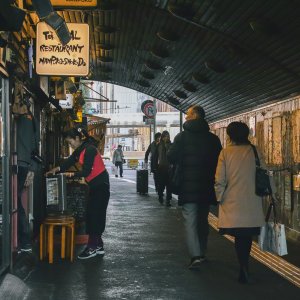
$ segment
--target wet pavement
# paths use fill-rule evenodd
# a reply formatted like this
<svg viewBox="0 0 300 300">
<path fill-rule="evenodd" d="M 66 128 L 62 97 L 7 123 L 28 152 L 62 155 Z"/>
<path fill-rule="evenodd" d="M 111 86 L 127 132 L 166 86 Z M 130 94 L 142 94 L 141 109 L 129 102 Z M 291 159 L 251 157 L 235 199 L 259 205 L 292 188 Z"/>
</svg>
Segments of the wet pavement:
<svg viewBox="0 0 300 300">
<path fill-rule="evenodd" d="M 135 178 L 135 171 L 125 172 L 124 180 L 119 178 L 111 178 L 111 197 L 108 209 L 107 226 L 104 235 L 105 249 L 106 253 L 103 257 L 99 256 L 86 260 L 77 260 L 73 263 L 61 260 L 57 254 L 53 265 L 49 265 L 47 261 L 38 262 L 34 269 L 24 281 L 30 289 L 29 295 L 24 298 L 31 300 L 40 300 L 49 299 L 53 300 L 110 299 L 203 299 L 207 300 L 216 299 L 240 299 L 247 300 L 272 298 L 273 300 L 292 299 L 300 295 L 299 289 L 263 265 L 251 258 L 250 266 L 251 272 L 257 280 L 256 284 L 242 285 L 237 282 L 237 275 L 238 269 L 233 244 L 218 234 L 215 230 L 211 229 L 208 248 L 208 262 L 202 264 L 201 268 L 196 271 L 192 271 L 187 268 L 189 259 L 184 239 L 183 222 L 180 209 L 174 199 L 171 208 L 167 208 L 159 204 L 157 197 L 153 189 L 149 189 L 149 196 L 141 196 L 136 193 Z M 76 253 L 80 252 L 83 246 L 77 246 Z"/>
</svg>

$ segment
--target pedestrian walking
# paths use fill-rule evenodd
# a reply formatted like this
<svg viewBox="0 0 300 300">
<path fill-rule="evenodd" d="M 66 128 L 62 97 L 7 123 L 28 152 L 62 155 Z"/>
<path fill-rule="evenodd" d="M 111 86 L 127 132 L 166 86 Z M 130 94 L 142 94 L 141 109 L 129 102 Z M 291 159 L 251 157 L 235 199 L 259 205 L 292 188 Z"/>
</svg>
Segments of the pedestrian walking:
<svg viewBox="0 0 300 300">
<path fill-rule="evenodd" d="M 122 145 L 118 145 L 117 149 L 114 151 L 113 156 L 113 163 L 117 168 L 117 173 L 118 173 L 118 168 L 119 170 L 120 177 L 123 177 L 123 171 L 124 155 L 122 149 Z M 118 177 L 118 174 L 116 174 L 115 173 L 115 177 Z"/>
<path fill-rule="evenodd" d="M 227 234 L 235 237 L 235 248 L 240 267 L 238 279 L 239 283 L 245 283 L 249 282 L 249 259 L 252 243 L 252 237 L 260 234 L 260 227 L 265 224 L 262 203 L 262 197 L 255 195 L 255 176 L 256 170 L 255 155 L 249 140 L 248 141 L 249 129 L 245 123 L 239 122 L 233 122 L 228 125 L 226 132 L 230 140 L 229 145 L 221 151 L 218 162 L 215 180 L 215 188 L 217 199 L 219 203 L 219 214 L 218 225 L 220 234 Z M 262 168 L 265 168 L 265 162 L 257 150 Z M 274 184 L 272 184 L 274 191 Z"/>
<path fill-rule="evenodd" d="M 158 144 L 157 155 L 157 168 L 158 188 L 159 203 L 163 204 L 163 195 L 165 188 L 166 190 L 166 205 L 167 207 L 171 206 L 170 202 L 172 198 L 171 188 L 170 181 L 170 164 L 167 157 L 167 153 L 171 145 L 170 136 L 168 131 L 163 131 L 161 137 L 160 143 Z"/>
<path fill-rule="evenodd" d="M 157 176 L 158 160 L 158 146 L 160 142 L 161 137 L 161 133 L 159 132 L 157 132 L 154 137 L 154 141 L 149 145 L 147 150 L 145 154 L 145 160 L 144 158 L 145 164 L 148 164 L 148 159 L 150 154 L 150 161 L 151 159 L 150 166 L 150 172 L 153 173 L 153 177 L 155 185 L 156 192 L 158 192 L 158 180 Z"/>
<path fill-rule="evenodd" d="M 184 131 L 177 135 L 168 153 L 168 158 L 172 164 L 179 164 L 180 170 L 180 179 L 178 199 L 179 199 L 178 205 L 182 205 L 182 214 L 183 214 L 187 243 L 191 259 L 189 266 L 190 269 L 197 268 L 206 260 L 207 244 L 209 229 L 208 220 L 209 208 L 211 204 L 216 204 L 216 198 L 214 188 L 214 177 L 219 154 L 222 148 L 219 138 L 209 131 L 209 127 L 205 119 L 205 114 L 204 109 L 200 106 L 196 105 L 189 108 L 186 115 L 186 121 L 183 125 Z"/>
</svg>

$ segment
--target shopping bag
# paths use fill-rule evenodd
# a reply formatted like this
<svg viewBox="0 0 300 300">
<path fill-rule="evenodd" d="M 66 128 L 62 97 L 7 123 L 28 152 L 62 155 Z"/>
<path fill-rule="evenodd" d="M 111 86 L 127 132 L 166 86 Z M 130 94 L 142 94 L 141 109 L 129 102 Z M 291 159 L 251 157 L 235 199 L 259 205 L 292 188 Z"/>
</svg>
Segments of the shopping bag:
<svg viewBox="0 0 300 300">
<path fill-rule="evenodd" d="M 275 206 L 273 198 L 268 209 L 265 221 L 266 221 L 265 225 L 261 227 L 261 231 L 258 239 L 258 243 L 261 250 L 266 251 L 282 256 L 287 254 L 287 247 L 286 240 L 285 229 L 284 225 L 277 222 Z M 272 210 L 273 212 L 274 221 L 270 222 L 269 220 Z"/>
<path fill-rule="evenodd" d="M 276 223 L 274 224 L 275 228 L 275 253 L 279 255 L 280 256 L 286 255 L 288 254 L 287 249 L 286 236 L 285 232 L 285 228 L 284 224 Z"/>
<path fill-rule="evenodd" d="M 111 169 L 112 176 L 113 175 L 117 175 L 118 173 L 117 167 L 116 166 L 112 166 Z"/>
<path fill-rule="evenodd" d="M 275 242 L 275 236 L 274 223 L 272 222 L 266 222 L 264 226 L 261 227 L 261 229 L 260 234 L 258 238 L 258 242 L 259 246 L 262 251 L 266 251 L 274 253 L 275 249 L 276 249 Z"/>
<path fill-rule="evenodd" d="M 261 232 L 258 239 L 258 243 L 261 250 L 270 252 L 278 255 L 281 256 L 288 254 L 287 249 L 286 237 L 285 232 L 285 228 L 283 224 L 271 222 L 267 222 L 261 229 Z"/>
</svg>

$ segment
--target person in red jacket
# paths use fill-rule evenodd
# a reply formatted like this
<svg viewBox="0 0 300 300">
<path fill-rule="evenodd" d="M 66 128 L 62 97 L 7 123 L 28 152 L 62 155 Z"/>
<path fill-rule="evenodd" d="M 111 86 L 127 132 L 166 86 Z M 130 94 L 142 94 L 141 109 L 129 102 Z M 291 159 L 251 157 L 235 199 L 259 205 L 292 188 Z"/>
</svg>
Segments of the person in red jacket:
<svg viewBox="0 0 300 300">
<path fill-rule="evenodd" d="M 110 189 L 109 176 L 101 156 L 95 145 L 87 133 L 81 129 L 77 129 L 73 128 L 63 134 L 68 143 L 74 150 L 71 156 L 66 159 L 61 165 L 54 168 L 46 173 L 46 175 L 53 174 L 66 171 L 77 162 L 82 166 L 82 170 L 74 173 L 66 173 L 70 177 L 84 177 L 89 187 L 89 198 L 87 203 L 86 222 L 86 232 L 89 236 L 88 244 L 82 253 L 77 257 L 80 259 L 87 259 L 95 256 L 98 254 L 103 255 L 104 253 L 102 234 L 104 232 L 106 221 L 106 213 L 110 195 Z"/>
</svg>

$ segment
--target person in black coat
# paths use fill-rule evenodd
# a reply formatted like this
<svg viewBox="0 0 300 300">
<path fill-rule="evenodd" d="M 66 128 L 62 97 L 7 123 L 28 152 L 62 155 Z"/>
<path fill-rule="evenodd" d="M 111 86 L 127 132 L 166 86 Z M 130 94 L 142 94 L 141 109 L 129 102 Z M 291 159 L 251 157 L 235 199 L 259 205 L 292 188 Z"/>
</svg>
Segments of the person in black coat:
<svg viewBox="0 0 300 300">
<path fill-rule="evenodd" d="M 165 188 L 166 190 L 166 200 L 165 204 L 168 208 L 169 207 L 171 206 L 170 201 L 171 203 L 172 196 L 170 180 L 170 164 L 167 158 L 167 153 L 171 145 L 170 136 L 169 132 L 167 131 L 163 131 L 161 137 L 159 145 L 158 143 L 157 154 L 157 167 L 158 189 L 159 201 L 162 205 L 163 203 L 163 195 Z"/>
<path fill-rule="evenodd" d="M 17 150 L 18 172 L 17 177 L 18 185 L 17 183 L 18 211 L 18 244 L 19 252 L 32 252 L 31 240 L 30 233 L 28 217 L 23 206 L 22 199 L 22 195 L 24 190 L 28 184 L 28 180 L 30 177 L 32 181 L 33 179 L 34 172 L 38 168 L 36 163 L 32 157 L 32 152 L 38 149 L 39 137 L 37 130 L 35 130 L 37 124 L 28 106 L 28 111 L 26 114 L 18 115 L 16 116 L 17 146 Z"/>
<path fill-rule="evenodd" d="M 154 141 L 149 145 L 147 150 L 145 154 L 145 160 L 144 158 L 145 164 L 149 164 L 148 163 L 149 154 L 151 154 L 151 158 L 150 169 L 151 173 L 153 173 L 153 177 L 156 191 L 158 191 L 158 187 L 157 170 L 158 159 L 157 154 L 157 149 L 160 142 L 161 134 L 160 132 L 157 132 L 154 137 Z"/>
<path fill-rule="evenodd" d="M 214 178 L 219 154 L 222 148 L 219 138 L 215 135 L 209 132 L 209 126 L 205 119 L 205 112 L 201 106 L 193 106 L 188 109 L 186 117 L 186 121 L 183 126 L 184 130 L 176 136 L 173 143 L 168 152 L 168 158 L 171 163 L 179 165 L 181 177 L 181 182 L 178 195 L 179 205 L 183 205 L 182 210 L 186 232 L 187 243 L 191 257 L 191 262 L 188 268 L 197 268 L 206 258 L 207 241 L 209 229 L 208 221 L 209 207 L 212 204 L 216 204 L 216 198 L 214 188 Z"/>
</svg>

